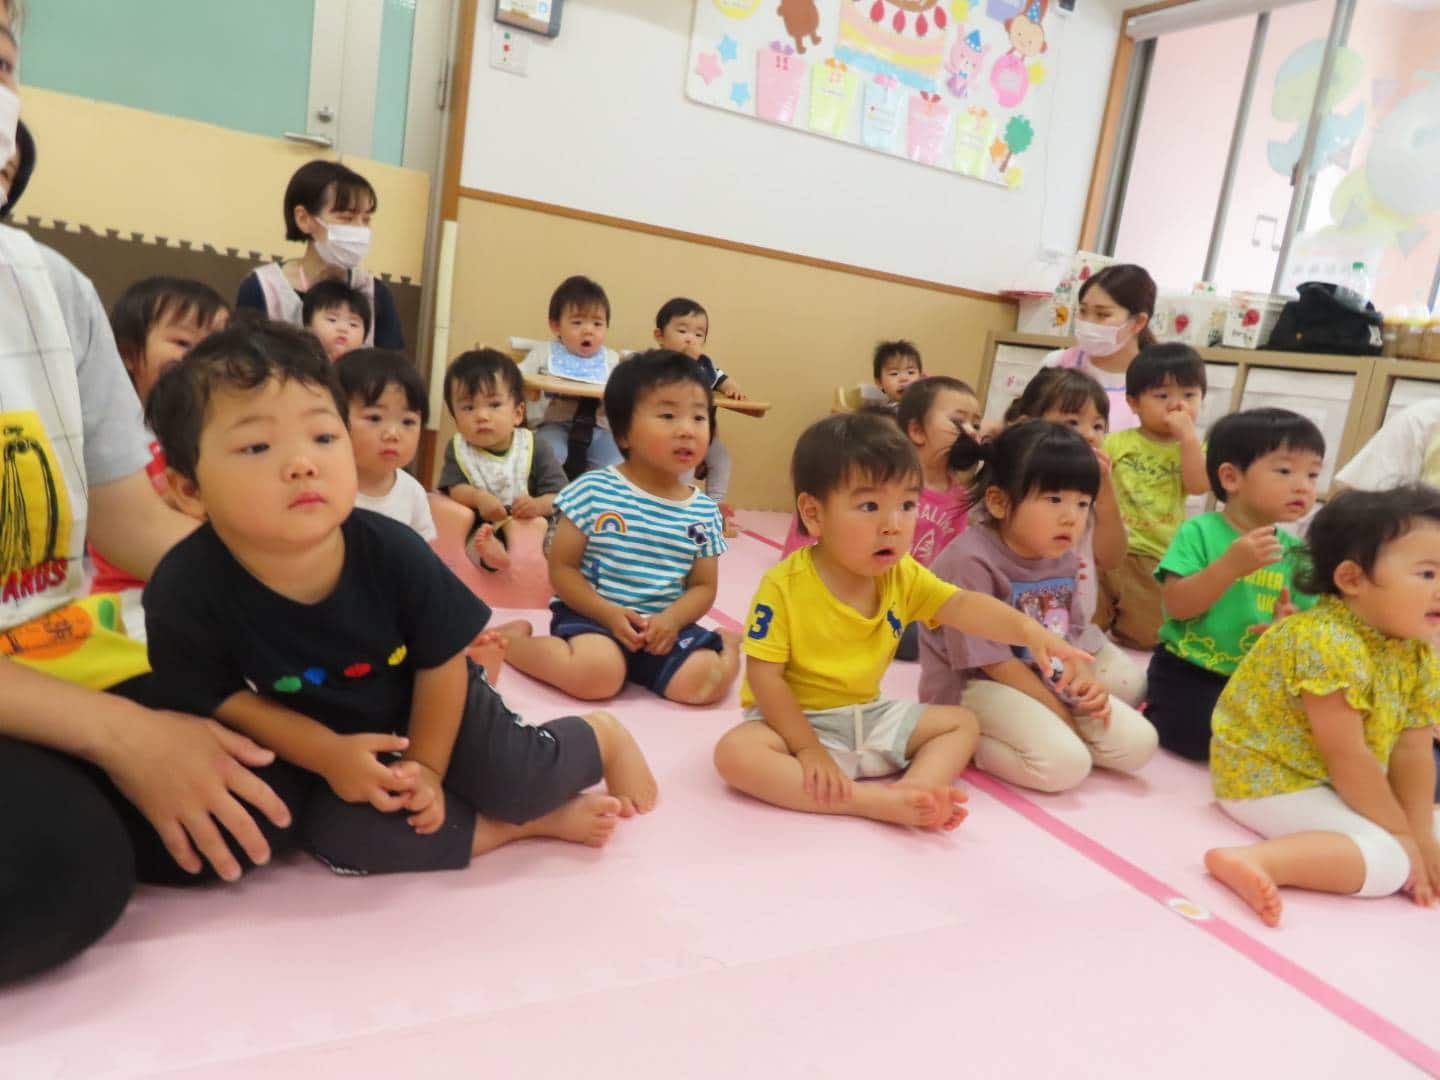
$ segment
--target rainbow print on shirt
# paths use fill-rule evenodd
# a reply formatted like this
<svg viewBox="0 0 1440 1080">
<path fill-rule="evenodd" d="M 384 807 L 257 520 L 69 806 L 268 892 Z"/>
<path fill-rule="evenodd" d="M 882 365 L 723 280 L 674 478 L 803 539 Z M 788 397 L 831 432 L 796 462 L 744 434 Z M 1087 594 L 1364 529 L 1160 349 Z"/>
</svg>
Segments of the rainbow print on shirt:
<svg viewBox="0 0 1440 1080">
<path fill-rule="evenodd" d="M 625 520 L 622 515 L 614 511 L 607 511 L 602 513 L 597 517 L 594 528 L 596 533 L 604 533 L 608 532 L 621 534 L 625 534 L 629 531 Z"/>
</svg>

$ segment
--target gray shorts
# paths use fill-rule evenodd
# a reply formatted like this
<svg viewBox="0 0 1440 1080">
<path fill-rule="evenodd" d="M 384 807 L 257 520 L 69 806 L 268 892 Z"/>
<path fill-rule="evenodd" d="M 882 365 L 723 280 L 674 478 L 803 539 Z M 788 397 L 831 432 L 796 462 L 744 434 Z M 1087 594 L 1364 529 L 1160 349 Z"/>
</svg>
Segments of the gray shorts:
<svg viewBox="0 0 1440 1080">
<path fill-rule="evenodd" d="M 903 770 L 910 763 L 906 751 L 910 740 L 927 706 L 914 702 L 878 698 L 868 703 L 822 710 L 807 710 L 805 714 L 822 744 L 832 755 L 842 770 L 852 779 L 892 775 Z M 760 711 L 753 707 L 744 713 L 747 719 L 764 721 Z"/>
</svg>

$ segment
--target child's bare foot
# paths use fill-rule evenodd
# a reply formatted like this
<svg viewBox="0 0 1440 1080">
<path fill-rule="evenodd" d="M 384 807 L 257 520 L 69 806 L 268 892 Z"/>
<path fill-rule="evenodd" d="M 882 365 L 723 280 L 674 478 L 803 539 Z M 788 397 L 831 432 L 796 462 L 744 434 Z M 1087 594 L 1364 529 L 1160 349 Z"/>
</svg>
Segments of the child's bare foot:
<svg viewBox="0 0 1440 1080">
<path fill-rule="evenodd" d="M 533 637 L 534 627 L 526 620 L 515 620 L 494 627 L 492 631 L 504 640 L 507 652 L 510 646 L 516 639 Z"/>
<path fill-rule="evenodd" d="M 482 632 L 472 643 L 467 651 L 470 658 L 484 669 L 487 681 L 492 688 L 496 685 L 503 669 L 505 659 L 509 646 L 509 640 L 497 630 L 491 629 Z"/>
<path fill-rule="evenodd" d="M 968 811 L 963 805 L 968 799 L 968 793 L 948 785 L 927 785 L 911 780 L 898 780 L 890 786 L 928 794 L 933 801 L 933 813 L 923 821 L 911 822 L 919 827 L 943 831 L 950 831 L 958 827 L 966 818 Z"/>
<path fill-rule="evenodd" d="M 896 824 L 920 828 L 936 828 L 941 820 L 949 818 L 948 805 L 943 812 L 933 789 L 908 785 L 902 782 L 884 784 L 865 784 L 865 816 Z"/>
<path fill-rule="evenodd" d="M 589 715 L 585 718 L 595 730 L 600 743 L 604 765 L 603 773 L 608 792 L 620 802 L 620 816 L 627 817 L 647 813 L 655 807 L 658 799 L 658 784 L 637 742 L 628 730 L 610 714 L 601 712 Z"/>
<path fill-rule="evenodd" d="M 590 793 L 577 796 L 535 824 L 545 823 L 546 831 L 539 834 L 593 847 L 603 847 L 612 836 L 622 812 L 620 801 L 612 796 Z"/>
<path fill-rule="evenodd" d="M 467 556 L 473 564 L 480 568 L 495 571 L 508 569 L 510 565 L 509 552 L 496 535 L 494 528 L 490 523 L 484 523 L 478 528 L 466 543 L 465 550 Z"/>
<path fill-rule="evenodd" d="M 1205 853 L 1206 868 L 1214 877 L 1233 891 L 1253 909 L 1267 926 L 1278 926 L 1283 905 L 1278 887 L 1263 866 L 1244 848 L 1216 848 Z"/>
</svg>

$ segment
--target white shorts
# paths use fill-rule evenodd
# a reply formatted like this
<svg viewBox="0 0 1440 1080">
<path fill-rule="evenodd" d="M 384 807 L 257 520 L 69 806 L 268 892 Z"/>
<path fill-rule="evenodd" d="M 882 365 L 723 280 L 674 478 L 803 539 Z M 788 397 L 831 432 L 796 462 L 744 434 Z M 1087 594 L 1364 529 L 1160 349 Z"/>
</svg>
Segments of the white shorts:
<svg viewBox="0 0 1440 1080">
<path fill-rule="evenodd" d="M 879 698 L 868 703 L 823 710 L 807 710 L 805 714 L 822 744 L 832 755 L 843 772 L 852 779 L 886 776 L 902 771 L 908 764 L 907 748 L 926 706 L 920 703 Z M 754 707 L 745 712 L 746 719 L 764 721 L 764 716 Z"/>
</svg>

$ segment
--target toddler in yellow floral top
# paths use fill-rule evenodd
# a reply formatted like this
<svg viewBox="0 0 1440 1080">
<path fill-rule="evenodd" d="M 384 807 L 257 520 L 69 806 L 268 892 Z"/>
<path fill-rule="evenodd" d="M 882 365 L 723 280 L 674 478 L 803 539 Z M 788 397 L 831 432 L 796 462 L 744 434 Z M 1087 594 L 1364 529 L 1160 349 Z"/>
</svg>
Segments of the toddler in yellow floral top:
<svg viewBox="0 0 1440 1080">
<path fill-rule="evenodd" d="M 1249 904 L 1268 926 L 1278 924 L 1281 911 L 1280 885 L 1374 898 L 1406 889 L 1421 906 L 1432 906 L 1440 879 L 1440 850 L 1430 729 L 1440 708 L 1440 664 L 1429 643 L 1440 630 L 1440 491 L 1417 485 L 1384 492 L 1348 491 L 1318 513 L 1310 530 L 1310 564 L 1300 586 L 1321 598 L 1313 609 L 1291 616 L 1267 632 L 1241 661 L 1214 710 L 1210 766 L 1215 793 L 1224 812 L 1267 839 L 1245 847 L 1211 849 L 1204 857 L 1208 870 Z"/>
</svg>

